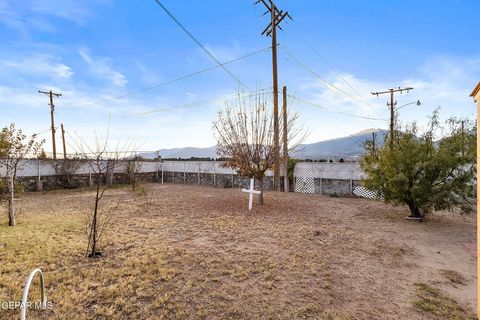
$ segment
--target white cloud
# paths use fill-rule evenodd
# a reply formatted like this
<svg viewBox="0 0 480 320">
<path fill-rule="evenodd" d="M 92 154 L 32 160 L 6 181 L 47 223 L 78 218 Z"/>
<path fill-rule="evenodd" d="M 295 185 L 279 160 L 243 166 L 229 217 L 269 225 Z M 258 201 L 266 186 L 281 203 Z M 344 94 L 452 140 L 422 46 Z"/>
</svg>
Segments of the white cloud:
<svg viewBox="0 0 480 320">
<path fill-rule="evenodd" d="M 117 71 L 112 67 L 110 65 L 111 63 L 109 58 L 99 57 L 92 57 L 89 53 L 87 49 L 79 49 L 79 54 L 84 61 L 89 65 L 89 71 L 93 74 L 100 77 L 108 80 L 116 86 L 122 87 L 126 85 L 128 81 L 125 76 L 121 72 Z"/>
<path fill-rule="evenodd" d="M 19 73 L 32 75 L 33 74 L 43 76 L 47 78 L 57 78 L 66 79 L 71 78 L 74 73 L 70 67 L 62 63 L 56 62 L 54 58 L 48 55 L 36 54 L 13 60 L 0 60 L 0 74 L 3 69 Z"/>
<path fill-rule="evenodd" d="M 85 1 L 67 0 L 58 1 L 56 0 L 27 0 L 23 1 L 9 0 L 2 0 L 0 3 L 0 24 L 3 24 L 9 28 L 18 32 L 24 36 L 28 34 L 29 30 L 52 32 L 56 30 L 53 24 L 48 21 L 53 17 L 60 18 L 82 26 L 86 24 L 93 14 Z"/>
<path fill-rule="evenodd" d="M 87 7 L 85 1 L 67 0 L 58 1 L 56 0 L 44 0 L 38 1 L 31 1 L 30 6 L 30 10 L 38 14 L 44 15 L 48 15 L 58 17 L 67 20 L 71 21 L 79 25 L 84 25 L 92 15 L 91 11 Z"/>
<path fill-rule="evenodd" d="M 213 45 L 209 44 L 203 45 L 215 58 L 221 62 L 226 62 L 237 58 L 241 55 L 241 51 L 242 51 L 240 46 L 237 42 L 233 42 L 232 45 Z M 197 49 L 200 50 L 202 55 L 204 55 L 207 59 L 211 60 L 202 49 Z"/>
<path fill-rule="evenodd" d="M 367 79 L 361 79 L 352 74 L 346 74 L 330 73 L 325 77 L 336 89 L 316 78 L 305 79 L 300 87 L 299 95 L 322 106 L 338 111 L 351 113 L 357 115 L 388 118 L 388 110 L 386 103 L 389 99 L 389 95 L 382 95 L 378 97 L 370 95 L 372 91 L 383 91 L 394 86 L 410 86 L 415 88 L 407 94 L 396 94 L 397 106 L 401 106 L 410 102 L 421 100 L 422 104 L 421 108 L 407 107 L 401 110 L 402 118 L 407 121 L 419 120 L 421 124 L 436 106 L 442 108 L 441 114 L 445 117 L 453 115 L 468 116 L 474 110 L 468 94 L 476 82 L 480 69 L 480 59 L 456 59 L 443 57 L 429 60 L 419 71 L 417 75 L 408 79 L 402 79 L 394 83 L 385 83 Z"/>
</svg>

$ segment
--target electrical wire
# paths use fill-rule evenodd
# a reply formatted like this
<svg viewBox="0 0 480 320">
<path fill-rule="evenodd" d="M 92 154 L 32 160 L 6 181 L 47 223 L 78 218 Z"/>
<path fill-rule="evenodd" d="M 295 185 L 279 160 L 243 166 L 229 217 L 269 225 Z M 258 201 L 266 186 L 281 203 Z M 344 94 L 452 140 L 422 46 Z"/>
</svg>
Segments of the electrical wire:
<svg viewBox="0 0 480 320">
<path fill-rule="evenodd" d="M 327 111 L 352 117 L 359 118 L 367 120 L 382 121 L 386 121 L 386 119 L 382 118 L 376 118 L 359 115 L 354 114 L 335 110 L 325 107 L 307 100 L 293 95 L 288 94 L 289 97 L 298 101 Z"/>
<path fill-rule="evenodd" d="M 374 107 L 374 106 L 358 98 L 339 88 L 333 84 L 322 77 L 311 68 L 301 61 L 290 52 L 285 46 L 286 45 L 280 45 L 281 50 L 286 53 L 289 57 L 293 59 L 296 63 L 322 81 L 327 89 L 334 91 L 335 90 L 339 92 L 345 96 L 359 103 L 372 107 Z M 379 129 L 375 124 L 371 123 L 376 129 Z"/>
<path fill-rule="evenodd" d="M 230 64 L 238 61 L 244 59 L 248 58 L 257 54 L 270 51 L 271 47 L 266 48 L 262 49 L 256 51 L 226 62 L 220 65 L 213 66 L 185 75 L 179 77 L 174 79 L 165 81 L 148 87 L 137 90 L 131 91 L 121 95 L 91 103 L 79 106 L 74 106 L 77 108 L 85 108 L 112 101 L 127 97 L 148 91 L 166 85 L 170 84 L 187 79 L 218 68 L 224 65 Z"/>
<path fill-rule="evenodd" d="M 159 0 L 155 0 L 155 1 L 170 17 L 195 43 L 213 60 L 226 72 L 241 85 L 249 90 L 251 90 L 251 89 L 229 70 L 207 49 L 202 45 L 200 41 L 195 38 L 180 22 Z"/>
<path fill-rule="evenodd" d="M 238 95 L 238 93 L 228 96 L 224 96 L 208 99 L 190 103 L 179 105 L 173 107 L 167 108 L 162 108 L 150 110 L 145 112 L 130 114 L 125 116 L 143 116 L 163 112 L 189 108 L 194 107 L 201 106 L 209 104 L 220 101 L 229 99 Z M 263 91 L 269 90 L 272 88 L 266 88 L 262 89 L 255 90 L 255 93 L 248 95 L 243 95 L 241 96 L 247 98 L 254 96 Z M 274 93 L 270 91 L 264 93 L 268 94 Z"/>
</svg>

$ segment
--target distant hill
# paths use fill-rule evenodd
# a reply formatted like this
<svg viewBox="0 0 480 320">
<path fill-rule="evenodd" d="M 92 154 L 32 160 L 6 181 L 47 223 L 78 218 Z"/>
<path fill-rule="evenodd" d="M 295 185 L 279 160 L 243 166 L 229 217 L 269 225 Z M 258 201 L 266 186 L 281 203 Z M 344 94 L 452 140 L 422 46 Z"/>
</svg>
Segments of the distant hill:
<svg viewBox="0 0 480 320">
<path fill-rule="evenodd" d="M 341 158 L 351 158 L 361 156 L 364 152 L 364 148 L 363 146 L 366 141 L 372 140 L 372 133 L 376 132 L 376 141 L 378 146 L 382 146 L 386 135 L 389 134 L 387 130 L 368 129 L 349 136 L 303 145 L 291 156 L 300 159 L 312 159 L 316 160 L 320 159 Z"/>
<path fill-rule="evenodd" d="M 216 147 L 214 146 L 212 147 L 203 148 L 189 147 L 179 148 L 165 149 L 161 149 L 154 153 L 147 153 L 141 154 L 142 157 L 147 158 L 154 158 L 158 156 L 159 153 L 162 158 L 180 158 L 184 159 L 193 157 L 198 158 L 213 158 L 218 157 L 216 151 Z"/>
<path fill-rule="evenodd" d="M 366 129 L 352 135 L 344 137 L 308 144 L 301 145 L 297 151 L 290 156 L 300 159 L 310 159 L 314 160 L 325 159 L 354 158 L 362 155 L 364 151 L 363 146 L 364 142 L 372 139 L 372 132 L 376 132 L 376 141 L 379 146 L 383 145 L 384 138 L 388 134 L 388 130 Z M 216 146 L 204 148 L 187 147 L 183 148 L 161 149 L 154 153 L 147 153 L 141 154 L 142 157 L 149 158 L 155 158 L 159 153 L 162 158 L 178 158 L 187 159 L 192 157 L 197 158 L 214 158 L 219 156 L 216 153 Z"/>
</svg>

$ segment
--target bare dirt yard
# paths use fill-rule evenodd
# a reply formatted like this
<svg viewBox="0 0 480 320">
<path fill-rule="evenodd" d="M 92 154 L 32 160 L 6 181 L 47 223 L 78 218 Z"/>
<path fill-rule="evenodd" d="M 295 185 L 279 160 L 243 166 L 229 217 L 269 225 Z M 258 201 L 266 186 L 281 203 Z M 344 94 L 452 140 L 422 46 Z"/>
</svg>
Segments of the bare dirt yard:
<svg viewBox="0 0 480 320">
<path fill-rule="evenodd" d="M 236 189 L 217 189 L 197 186 L 146 184 L 142 192 L 131 192 L 128 186 L 107 190 L 104 205 L 117 208 L 110 230 L 103 238 L 102 257 L 93 259 L 85 257 L 86 239 L 83 219 L 85 211 L 93 206 L 93 190 L 56 191 L 24 194 L 18 203 L 21 210 L 16 227 L 8 227 L 5 211 L 0 215 L 0 301 L 20 301 L 24 284 L 29 273 L 38 266 L 45 272 L 47 296 L 54 306 L 51 310 L 29 310 L 26 318 L 37 319 L 352 319 L 476 319 L 472 312 L 476 306 L 476 258 L 472 245 L 475 241 L 475 217 L 448 213 L 435 213 L 424 223 L 405 221 L 406 209 L 392 207 L 374 200 L 267 192 L 264 206 L 255 206 L 250 213 L 247 209 L 247 195 Z M 17 319 L 19 311 L 0 308 L 0 319 Z M 38 278 L 30 293 L 30 301 L 39 301 Z"/>
</svg>

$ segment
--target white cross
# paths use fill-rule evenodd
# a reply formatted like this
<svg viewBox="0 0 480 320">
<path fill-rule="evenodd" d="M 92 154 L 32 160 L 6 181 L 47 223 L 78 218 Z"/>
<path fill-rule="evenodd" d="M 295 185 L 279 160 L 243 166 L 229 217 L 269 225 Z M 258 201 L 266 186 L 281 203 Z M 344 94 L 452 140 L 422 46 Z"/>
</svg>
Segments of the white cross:
<svg viewBox="0 0 480 320">
<path fill-rule="evenodd" d="M 259 194 L 262 192 L 260 191 L 254 190 L 254 178 L 250 179 L 250 189 L 243 189 L 240 191 L 244 192 L 249 193 L 249 200 L 248 209 L 251 210 L 253 205 L 253 194 Z"/>
</svg>

